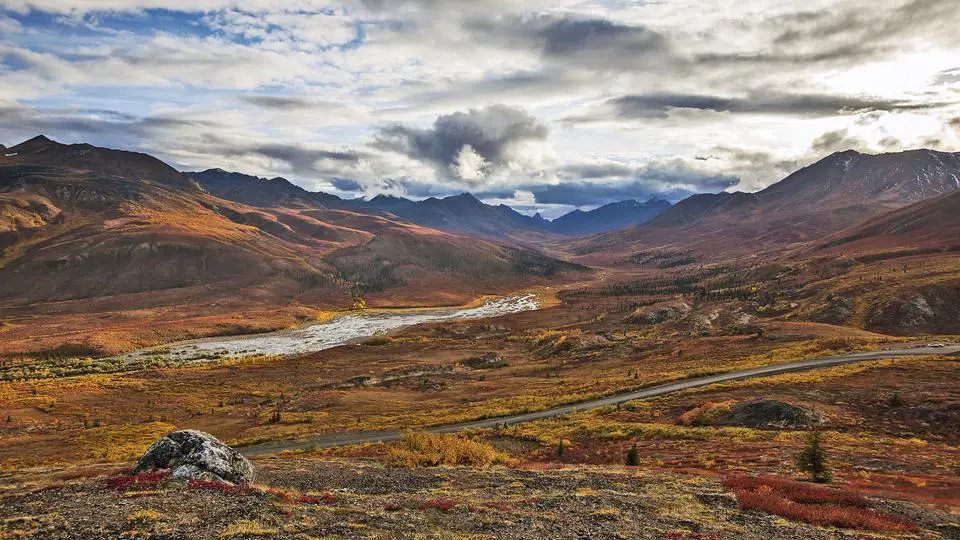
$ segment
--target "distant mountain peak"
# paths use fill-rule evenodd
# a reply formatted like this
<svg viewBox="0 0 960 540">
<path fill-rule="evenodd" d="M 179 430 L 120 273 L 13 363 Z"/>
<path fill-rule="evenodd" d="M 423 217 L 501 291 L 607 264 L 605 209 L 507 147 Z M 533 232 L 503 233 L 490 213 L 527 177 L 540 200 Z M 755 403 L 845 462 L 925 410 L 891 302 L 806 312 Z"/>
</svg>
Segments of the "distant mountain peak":
<svg viewBox="0 0 960 540">
<path fill-rule="evenodd" d="M 464 193 L 444 198 L 450 200 L 455 200 L 471 202 L 475 202 L 483 204 L 481 201 L 472 194 L 468 192 L 462 192 Z"/>
<path fill-rule="evenodd" d="M 20 143 L 10 148 L 11 151 L 22 153 L 28 153 L 37 151 L 48 147 L 53 144 L 59 144 L 43 135 L 38 135 L 30 139 Z"/>
<path fill-rule="evenodd" d="M 399 200 L 404 198 L 400 197 L 394 195 L 381 193 L 372 198 L 371 201 L 382 200 Z"/>
<path fill-rule="evenodd" d="M 589 211 L 576 209 L 552 221 L 550 229 L 560 234 L 575 235 L 595 234 L 620 229 L 632 227 L 648 222 L 670 207 L 670 203 L 656 204 L 641 203 L 634 199 L 627 199 L 606 204 Z"/>
</svg>

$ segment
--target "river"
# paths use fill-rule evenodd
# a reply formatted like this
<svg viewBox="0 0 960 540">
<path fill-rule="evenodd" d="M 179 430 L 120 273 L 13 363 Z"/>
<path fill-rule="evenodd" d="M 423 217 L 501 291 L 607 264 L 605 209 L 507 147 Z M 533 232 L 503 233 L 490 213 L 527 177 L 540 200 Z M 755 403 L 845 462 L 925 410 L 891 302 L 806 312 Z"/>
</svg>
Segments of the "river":
<svg viewBox="0 0 960 540">
<path fill-rule="evenodd" d="M 341 315 L 327 322 L 314 324 L 297 329 L 250 335 L 208 338 L 131 352 L 120 357 L 131 363 L 152 356 L 163 356 L 178 360 L 208 361 L 220 358 L 240 358 L 248 356 L 273 355 L 287 355 L 313 352 L 339 346 L 356 339 L 384 334 L 399 329 L 423 323 L 485 318 L 538 309 L 539 305 L 534 294 L 523 294 L 492 299 L 477 307 L 421 310 L 375 311 Z"/>
</svg>

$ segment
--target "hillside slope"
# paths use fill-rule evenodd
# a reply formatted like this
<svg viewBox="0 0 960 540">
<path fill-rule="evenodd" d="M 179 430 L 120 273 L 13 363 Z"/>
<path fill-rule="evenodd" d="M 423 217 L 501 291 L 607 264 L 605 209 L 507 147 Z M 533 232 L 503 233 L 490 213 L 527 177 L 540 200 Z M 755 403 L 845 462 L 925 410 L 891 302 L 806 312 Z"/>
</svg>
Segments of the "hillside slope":
<svg viewBox="0 0 960 540">
<path fill-rule="evenodd" d="M 446 305 L 467 302 L 479 294 L 512 290 L 576 267 L 527 250 L 461 237 L 379 215 L 317 207 L 260 208 L 216 198 L 188 177 L 150 156 L 83 145 L 63 145 L 42 137 L 10 148 L 0 168 L 0 316 L 9 320 L 42 315 L 66 315 L 162 308 L 173 318 L 169 306 L 184 306 L 182 310 L 196 316 L 228 312 L 233 322 L 238 312 L 281 306 L 279 318 L 290 325 L 293 315 L 308 310 L 350 307 L 358 297 L 373 305 Z M 7 348 L 27 351 L 14 342 L 33 328 L 14 324 L 0 327 Z M 71 329 L 84 327 L 83 321 L 60 321 Z"/>
<path fill-rule="evenodd" d="M 694 251 L 702 258 L 748 254 L 768 250 L 776 250 L 825 237 L 887 212 L 952 192 L 960 188 L 960 153 L 947 153 L 928 150 L 916 150 L 889 154 L 869 155 L 851 151 L 836 153 L 798 171 L 757 193 L 741 193 L 697 194 L 678 203 L 649 222 L 638 227 L 584 239 L 573 246 L 574 253 L 591 257 L 584 260 L 618 261 L 631 252 L 655 250 L 664 251 Z"/>
<path fill-rule="evenodd" d="M 339 209 L 352 208 L 357 206 L 334 195 L 321 192 L 310 192 L 281 177 L 277 177 L 270 179 L 257 177 L 235 172 L 228 172 L 221 169 L 209 169 L 201 172 L 186 172 L 185 175 L 194 180 L 210 193 L 220 198 L 252 206 L 263 207 L 308 208 L 328 208 Z"/>
</svg>

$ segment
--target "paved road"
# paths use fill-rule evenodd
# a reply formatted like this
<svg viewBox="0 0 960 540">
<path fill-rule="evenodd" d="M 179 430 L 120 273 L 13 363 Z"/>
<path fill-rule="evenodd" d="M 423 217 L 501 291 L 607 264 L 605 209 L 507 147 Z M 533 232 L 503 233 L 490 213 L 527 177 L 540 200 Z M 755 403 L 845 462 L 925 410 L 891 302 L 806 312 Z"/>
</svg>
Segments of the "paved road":
<svg viewBox="0 0 960 540">
<path fill-rule="evenodd" d="M 432 427 L 425 430 L 436 433 L 443 433 L 516 424 L 549 418 L 577 411 L 582 411 L 645 398 L 664 395 L 683 390 L 725 382 L 836 366 L 870 360 L 949 354 L 960 354 L 960 346 L 949 346 L 940 348 L 924 347 L 846 354 L 785 364 L 774 365 L 684 380 L 672 383 L 528 413 Z M 397 441 L 404 433 L 399 430 L 377 431 L 332 433 L 301 441 L 275 441 L 238 448 L 244 455 L 251 456 L 265 455 L 287 450 L 355 445 L 359 444 Z"/>
</svg>

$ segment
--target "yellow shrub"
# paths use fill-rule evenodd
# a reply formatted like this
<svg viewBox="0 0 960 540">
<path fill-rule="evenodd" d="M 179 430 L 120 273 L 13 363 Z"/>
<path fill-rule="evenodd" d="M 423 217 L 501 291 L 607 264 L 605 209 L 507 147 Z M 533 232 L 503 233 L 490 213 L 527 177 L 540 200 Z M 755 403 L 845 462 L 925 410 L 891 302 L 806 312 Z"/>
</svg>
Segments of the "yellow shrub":
<svg viewBox="0 0 960 540">
<path fill-rule="evenodd" d="M 729 412 L 734 401 L 729 400 L 722 402 L 707 402 L 682 414 L 678 419 L 678 423 L 685 426 L 704 426 L 713 425 L 717 418 Z"/>
<path fill-rule="evenodd" d="M 128 515 L 128 522 L 152 522 L 164 519 L 164 515 L 158 512 L 150 510 L 137 510 Z"/>
<path fill-rule="evenodd" d="M 461 438 L 451 434 L 436 434 L 425 432 L 407 432 L 396 447 L 390 449 L 385 459 L 388 464 L 401 467 L 427 467 L 444 465 L 449 466 L 461 465 L 477 467 L 485 467 L 495 464 L 509 464 L 514 461 L 510 456 L 497 450 L 485 442 Z"/>
</svg>

